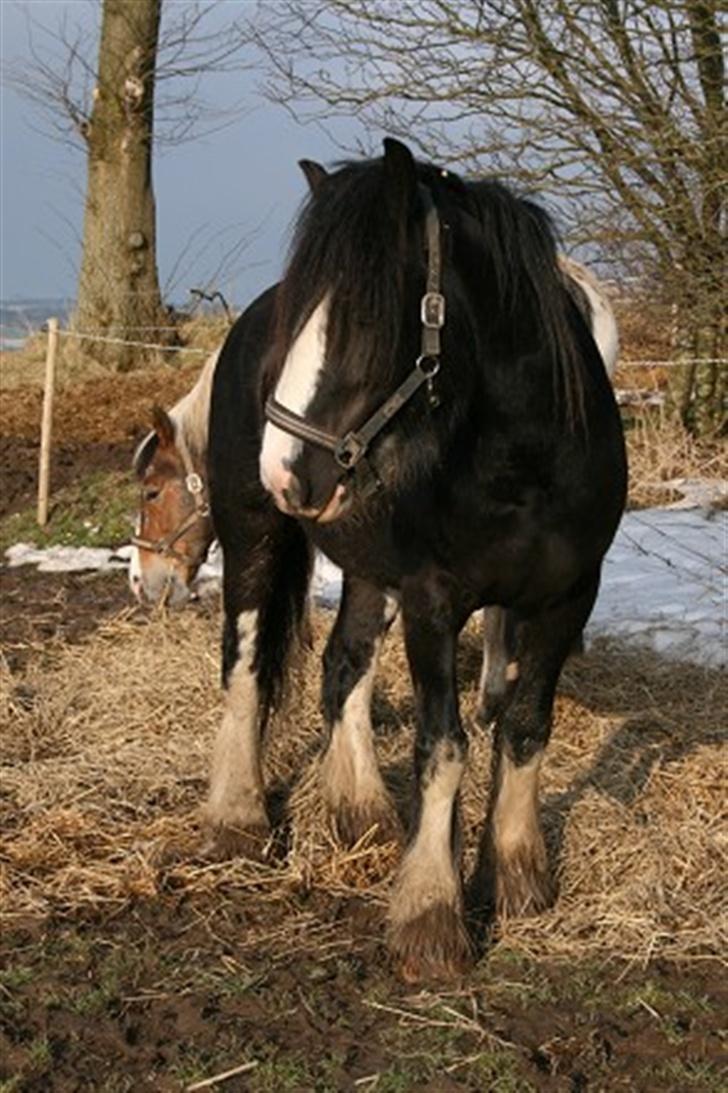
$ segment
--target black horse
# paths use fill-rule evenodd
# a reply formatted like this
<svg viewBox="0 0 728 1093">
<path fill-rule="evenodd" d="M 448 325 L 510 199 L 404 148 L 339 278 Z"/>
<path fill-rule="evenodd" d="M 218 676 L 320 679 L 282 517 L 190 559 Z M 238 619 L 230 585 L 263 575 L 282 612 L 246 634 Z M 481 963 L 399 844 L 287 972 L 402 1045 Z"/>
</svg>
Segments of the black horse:
<svg viewBox="0 0 728 1093">
<path fill-rule="evenodd" d="M 601 563 L 620 519 L 627 484 L 620 414 L 589 328 L 559 274 L 552 228 L 544 211 L 495 182 L 466 183 L 451 173 L 414 160 L 405 145 L 386 139 L 383 158 L 344 165 L 329 175 L 315 163 L 302 163 L 312 193 L 298 221 L 286 275 L 279 286 L 261 296 L 229 334 L 215 373 L 210 417 L 209 463 L 212 517 L 224 552 L 224 670 L 226 709 L 215 747 L 207 819 L 219 848 L 250 853 L 269 832 L 260 762 L 261 731 L 282 690 L 288 648 L 303 620 L 314 545 L 344 570 L 343 601 L 324 656 L 323 706 L 328 730 L 322 762 L 323 792 L 341 840 L 352 841 L 376 824 L 385 836 L 396 829 L 395 814 L 376 762 L 369 705 L 377 656 L 384 635 L 400 607 L 417 711 L 415 752 L 416 800 L 409 837 L 392 896 L 387 942 L 406 979 L 457 974 L 470 960 L 458 857 L 458 791 L 468 748 L 459 713 L 455 663 L 458 634 L 473 609 L 502 604 L 515 618 L 519 675 L 495 725 L 493 778 L 482 847 L 498 912 L 509 915 L 544 909 L 553 894 L 538 812 L 538 773 L 550 731 L 554 693 L 563 661 L 588 618 L 598 589 Z"/>
</svg>

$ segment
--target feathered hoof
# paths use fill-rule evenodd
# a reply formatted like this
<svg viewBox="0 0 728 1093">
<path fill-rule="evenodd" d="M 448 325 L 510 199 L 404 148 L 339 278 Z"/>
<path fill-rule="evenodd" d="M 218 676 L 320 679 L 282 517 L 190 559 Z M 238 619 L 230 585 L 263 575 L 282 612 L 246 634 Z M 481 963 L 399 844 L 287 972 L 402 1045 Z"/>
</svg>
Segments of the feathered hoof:
<svg viewBox="0 0 728 1093">
<path fill-rule="evenodd" d="M 552 906 L 555 900 L 556 888 L 548 863 L 544 845 L 533 847 L 522 847 L 506 860 L 500 859 L 497 865 L 495 876 L 495 907 L 497 915 L 504 918 L 523 917 L 538 914 Z"/>
<path fill-rule="evenodd" d="M 440 902 L 432 906 L 412 920 L 390 924 L 387 941 L 397 974 L 408 985 L 432 982 L 449 982 L 462 978 L 474 963 L 473 947 L 460 911 L 448 903 Z"/>
<path fill-rule="evenodd" d="M 267 859 L 271 838 L 271 829 L 268 823 L 258 823 L 244 827 L 225 824 L 208 825 L 202 849 L 203 856 L 213 861 L 222 861 L 243 858 L 253 861 L 263 861 Z"/>
<path fill-rule="evenodd" d="M 371 841 L 379 845 L 383 845 L 390 842 L 402 842 L 402 831 L 398 816 L 392 802 L 385 798 L 354 804 L 343 802 L 330 807 L 330 819 L 333 832 L 342 846 L 350 847 L 355 845 L 371 832 Z"/>
</svg>

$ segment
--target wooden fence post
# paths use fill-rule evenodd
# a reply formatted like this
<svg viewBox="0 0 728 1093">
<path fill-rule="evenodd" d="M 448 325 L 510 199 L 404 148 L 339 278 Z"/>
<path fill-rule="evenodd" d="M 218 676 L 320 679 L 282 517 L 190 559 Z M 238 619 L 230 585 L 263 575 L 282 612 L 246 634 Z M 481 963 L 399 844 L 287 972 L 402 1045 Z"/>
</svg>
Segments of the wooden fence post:
<svg viewBox="0 0 728 1093">
<path fill-rule="evenodd" d="M 45 527 L 48 517 L 51 438 L 56 356 L 59 339 L 59 320 L 51 317 L 48 321 L 48 340 L 41 428 L 41 438 L 39 468 L 37 523 L 41 527 Z"/>
</svg>

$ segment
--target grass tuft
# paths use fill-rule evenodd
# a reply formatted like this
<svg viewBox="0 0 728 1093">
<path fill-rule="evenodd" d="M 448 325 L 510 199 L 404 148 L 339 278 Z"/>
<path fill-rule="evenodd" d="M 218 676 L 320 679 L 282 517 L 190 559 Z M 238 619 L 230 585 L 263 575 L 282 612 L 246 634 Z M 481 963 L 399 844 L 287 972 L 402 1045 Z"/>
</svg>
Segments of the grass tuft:
<svg viewBox="0 0 728 1093">
<path fill-rule="evenodd" d="M 16 542 L 32 543 L 39 548 L 60 545 L 97 547 L 102 546 L 114 547 L 129 541 L 131 522 L 138 503 L 138 487 L 125 472 L 98 472 L 58 491 L 53 495 L 48 524 L 43 528 L 38 527 L 35 506 L 5 517 L 0 522 L 0 554 Z"/>
</svg>

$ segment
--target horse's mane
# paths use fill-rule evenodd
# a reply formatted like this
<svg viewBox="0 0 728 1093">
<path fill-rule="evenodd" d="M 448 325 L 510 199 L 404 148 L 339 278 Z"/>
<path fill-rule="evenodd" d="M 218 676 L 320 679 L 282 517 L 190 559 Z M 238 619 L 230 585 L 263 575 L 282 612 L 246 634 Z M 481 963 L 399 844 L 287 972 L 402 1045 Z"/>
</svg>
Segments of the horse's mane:
<svg viewBox="0 0 728 1093">
<path fill-rule="evenodd" d="M 288 267 L 278 294 L 273 342 L 265 366 L 264 385 L 273 386 L 291 343 L 310 315 L 328 293 L 330 302 L 326 352 L 333 363 L 347 355 L 356 360 L 358 379 L 388 383 L 387 364 L 393 366 L 404 321 L 403 293 L 410 250 L 407 244 L 413 210 L 394 219 L 388 209 L 382 160 L 340 163 L 336 174 L 322 183 L 322 194 L 314 193 L 301 210 L 290 247 Z M 569 302 L 557 261 L 556 233 L 547 213 L 529 199 L 518 196 L 498 181 L 463 182 L 457 175 L 420 162 L 416 166 L 418 182 L 428 187 L 445 222 L 457 210 L 468 214 L 482 253 L 484 284 L 494 286 L 501 316 L 532 313 L 540 329 L 540 339 L 554 362 L 556 377 L 570 421 L 580 418 L 583 391 Z M 382 360 L 382 347 L 391 359 Z M 338 319 L 345 312 L 346 325 Z"/>
<path fill-rule="evenodd" d="M 537 317 L 542 340 L 556 365 L 568 421 L 572 423 L 583 419 L 583 383 L 568 296 L 565 292 L 561 264 L 557 252 L 558 237 L 549 214 L 532 200 L 516 194 L 499 181 L 480 180 L 466 184 L 479 224 L 488 264 L 494 275 L 500 308 L 507 314 L 531 308 Z"/>
<path fill-rule="evenodd" d="M 221 349 L 219 347 L 207 359 L 194 385 L 169 411 L 169 416 L 174 424 L 176 435 L 181 436 L 190 454 L 193 464 L 197 467 L 202 465 L 207 451 L 210 403 L 213 377 Z M 141 477 L 152 459 L 157 446 L 157 434 L 151 430 L 143 439 L 138 446 L 133 456 L 132 467 L 137 476 Z"/>
</svg>

